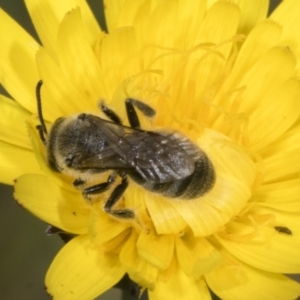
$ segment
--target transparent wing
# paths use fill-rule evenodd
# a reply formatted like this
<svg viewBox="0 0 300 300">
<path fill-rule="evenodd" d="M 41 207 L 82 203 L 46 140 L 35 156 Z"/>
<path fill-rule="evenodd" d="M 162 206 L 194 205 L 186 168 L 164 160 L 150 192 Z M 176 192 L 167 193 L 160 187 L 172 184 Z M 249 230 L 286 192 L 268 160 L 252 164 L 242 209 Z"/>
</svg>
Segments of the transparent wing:
<svg viewBox="0 0 300 300">
<path fill-rule="evenodd" d="M 107 148 L 103 151 L 92 158 L 87 158 L 86 161 L 96 163 L 100 160 L 102 165 L 104 160 L 106 168 L 118 168 L 118 166 L 129 169 L 133 169 L 141 175 L 145 180 L 149 180 L 156 183 L 160 183 L 169 182 L 187 177 L 194 172 L 195 162 L 201 155 L 201 150 L 186 137 L 174 131 L 167 131 L 161 130 L 152 132 L 134 129 L 129 127 L 123 126 L 103 120 L 95 116 L 90 115 L 91 121 L 96 130 L 101 131 L 107 144 Z"/>
<path fill-rule="evenodd" d="M 126 163 L 114 150 L 109 147 L 105 150 L 100 150 L 98 154 L 92 154 L 94 155 L 87 154 L 83 154 L 80 159 L 80 161 L 77 165 L 77 169 L 86 170 L 86 169 L 97 170 L 102 171 L 100 170 L 117 169 L 133 169 L 133 167 Z"/>
<path fill-rule="evenodd" d="M 162 183 L 181 179 L 193 174 L 195 167 L 195 161 L 197 161 L 200 156 L 199 148 L 193 144 L 184 136 L 174 131 L 170 132 L 165 131 L 161 131 L 149 132 L 145 132 L 144 136 L 137 135 L 126 138 L 130 143 L 134 144 L 136 156 L 135 157 L 135 168 L 143 178 L 147 180 L 151 179 L 152 181 Z"/>
</svg>

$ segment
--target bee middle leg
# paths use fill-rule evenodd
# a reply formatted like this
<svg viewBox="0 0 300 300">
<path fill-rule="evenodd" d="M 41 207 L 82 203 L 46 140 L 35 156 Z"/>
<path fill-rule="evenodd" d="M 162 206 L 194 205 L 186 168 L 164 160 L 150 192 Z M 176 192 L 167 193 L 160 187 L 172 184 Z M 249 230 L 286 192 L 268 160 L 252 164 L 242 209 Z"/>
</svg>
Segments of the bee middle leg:
<svg viewBox="0 0 300 300">
<path fill-rule="evenodd" d="M 135 215 L 133 211 L 129 209 L 112 209 L 121 197 L 127 188 L 128 186 L 128 182 L 127 177 L 126 175 L 122 175 L 122 180 L 120 184 L 116 186 L 111 195 L 105 204 L 104 209 L 106 212 L 117 218 L 124 219 L 132 219 L 136 216 Z"/>
<path fill-rule="evenodd" d="M 115 187 L 109 198 L 105 203 L 104 210 L 108 213 L 117 218 L 126 219 L 132 219 L 136 216 L 133 211 L 129 209 L 112 209 L 119 200 L 127 188 L 128 184 L 127 175 L 121 174 L 122 179 L 121 183 Z M 117 176 L 117 172 L 113 172 L 108 178 L 106 182 L 101 183 L 84 189 L 82 193 L 84 198 L 90 200 L 92 195 L 96 195 L 104 192 L 110 188 L 115 181 Z M 73 184 L 75 187 L 80 188 L 78 187 L 86 182 L 80 179 L 76 179 Z"/>
</svg>

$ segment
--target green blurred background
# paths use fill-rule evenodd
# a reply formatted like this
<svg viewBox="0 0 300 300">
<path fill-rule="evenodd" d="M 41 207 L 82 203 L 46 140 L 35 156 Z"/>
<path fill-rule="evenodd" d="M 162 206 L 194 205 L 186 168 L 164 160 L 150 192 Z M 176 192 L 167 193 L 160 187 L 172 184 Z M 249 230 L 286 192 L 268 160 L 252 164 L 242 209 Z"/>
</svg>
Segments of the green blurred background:
<svg viewBox="0 0 300 300">
<path fill-rule="evenodd" d="M 24 210 L 15 203 L 12 198 L 13 190 L 11 186 L 0 185 L 0 300 L 13 300 L 17 299 L 28 300 L 38 299 L 41 300 L 50 298 L 46 293 L 44 289 L 44 276 L 51 262 L 63 244 L 62 240 L 57 236 L 48 236 L 45 234 L 46 224 Z M 6 11 L 35 37 L 35 32 L 26 10 L 23 0 L 0 0 L 0 7 Z M 103 300 L 108 299 L 125 299 L 128 295 L 123 295 L 119 289 L 112 289 L 97 299 Z M 102 26 L 104 24 L 102 12 L 99 6 L 100 0 L 92 0 L 88 1 Z M 272 1 L 272 8 L 276 6 L 280 1 Z M 6 93 L 0 86 L 0 93 Z M 2 30 L 6 30 L 2 26 Z"/>
</svg>

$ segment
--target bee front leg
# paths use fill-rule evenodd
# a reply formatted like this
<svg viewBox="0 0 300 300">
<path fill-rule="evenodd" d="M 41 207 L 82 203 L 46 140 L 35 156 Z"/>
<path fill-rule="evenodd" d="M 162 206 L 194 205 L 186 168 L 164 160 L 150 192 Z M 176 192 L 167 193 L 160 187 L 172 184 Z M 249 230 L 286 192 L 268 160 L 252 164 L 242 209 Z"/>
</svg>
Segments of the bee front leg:
<svg viewBox="0 0 300 300">
<path fill-rule="evenodd" d="M 114 111 L 110 109 L 102 102 L 101 104 L 100 102 L 100 108 L 105 115 L 112 121 L 117 124 L 121 125 L 122 124 L 121 119 Z"/>
<path fill-rule="evenodd" d="M 127 188 L 128 186 L 128 182 L 127 177 L 126 175 L 122 175 L 122 180 L 120 184 L 116 186 L 111 195 L 105 204 L 104 209 L 106 212 L 117 218 L 122 219 L 131 219 L 135 218 L 135 215 L 133 211 L 129 209 L 113 209 L 114 205 L 116 204 L 123 194 Z"/>
<path fill-rule="evenodd" d="M 84 188 L 82 193 L 84 198 L 90 200 L 92 199 L 90 199 L 92 195 L 96 195 L 101 193 L 109 189 L 111 185 L 115 182 L 117 175 L 117 173 L 115 172 L 111 174 L 110 175 L 106 182 L 101 183 L 87 188 Z M 86 182 L 79 178 L 74 181 L 73 184 L 75 187 L 80 189 L 82 185 L 84 185 Z"/>
<path fill-rule="evenodd" d="M 131 127 L 136 129 L 140 129 L 140 122 L 136 111 L 135 108 L 136 107 L 146 116 L 150 118 L 154 116 L 156 113 L 154 109 L 145 103 L 136 99 L 128 98 L 125 101 L 125 105 L 126 109 L 127 117 Z"/>
</svg>

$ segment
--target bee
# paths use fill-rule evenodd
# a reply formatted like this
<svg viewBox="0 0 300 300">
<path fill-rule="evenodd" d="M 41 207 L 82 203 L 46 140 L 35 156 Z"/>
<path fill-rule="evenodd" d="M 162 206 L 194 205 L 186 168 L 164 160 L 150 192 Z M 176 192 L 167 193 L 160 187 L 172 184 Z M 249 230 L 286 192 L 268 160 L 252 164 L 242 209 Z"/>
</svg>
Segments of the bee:
<svg viewBox="0 0 300 300">
<path fill-rule="evenodd" d="M 40 123 L 37 127 L 41 140 L 45 144 L 47 152 L 47 161 L 50 168 L 54 171 L 70 175 L 75 179 L 73 185 L 82 191 L 83 196 L 88 199 L 110 189 L 120 176 L 120 183 L 115 186 L 104 205 L 105 211 L 115 217 L 123 219 L 132 219 L 136 217 L 134 211 L 126 208 L 118 209 L 114 208 L 124 193 L 129 184 L 128 178 L 149 191 L 160 194 L 169 198 L 188 200 L 202 196 L 211 190 L 215 182 L 215 173 L 213 165 L 207 154 L 181 133 L 173 130 L 163 129 L 148 131 L 141 129 L 140 123 L 136 109 L 150 119 L 156 114 L 155 110 L 143 102 L 135 99 L 127 98 L 125 104 L 128 121 L 130 126 L 123 125 L 119 116 L 102 102 L 99 107 L 108 120 L 92 114 L 81 113 L 74 116 L 57 118 L 48 134 L 43 117 L 41 101 L 41 91 L 42 81 L 39 81 L 36 88 L 38 115 Z M 102 182 L 88 187 L 89 180 L 108 170 L 112 171 L 106 182 Z"/>
</svg>

